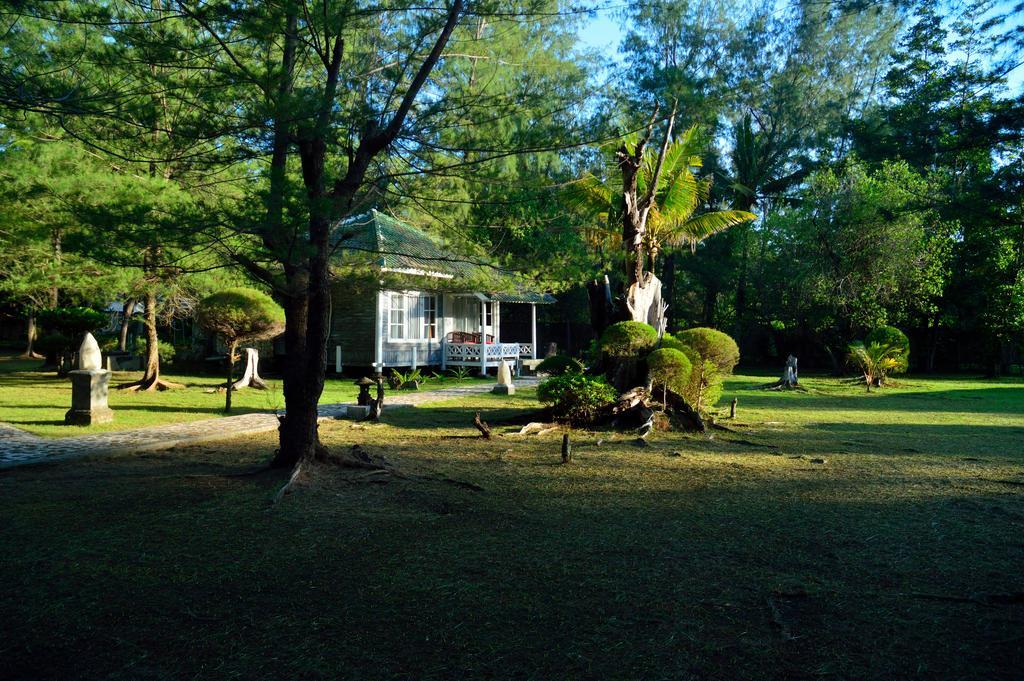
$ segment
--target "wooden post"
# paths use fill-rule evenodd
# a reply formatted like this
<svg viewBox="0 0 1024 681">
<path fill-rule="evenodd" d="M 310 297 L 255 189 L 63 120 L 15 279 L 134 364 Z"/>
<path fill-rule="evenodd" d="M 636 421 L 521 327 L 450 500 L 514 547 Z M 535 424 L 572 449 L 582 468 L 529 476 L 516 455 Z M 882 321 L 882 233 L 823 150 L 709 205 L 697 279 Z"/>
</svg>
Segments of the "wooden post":
<svg viewBox="0 0 1024 681">
<path fill-rule="evenodd" d="M 737 406 L 738 398 L 734 398 L 731 403 L 730 410 L 730 419 L 735 419 L 736 415 Z"/>
<path fill-rule="evenodd" d="M 531 359 L 536 359 L 538 355 L 537 321 L 536 304 L 534 303 L 530 303 L 531 311 Z"/>
<path fill-rule="evenodd" d="M 413 345 L 411 349 L 412 351 L 411 365 L 411 369 L 414 371 L 418 369 L 418 350 L 416 345 Z"/>
<path fill-rule="evenodd" d="M 335 355 L 335 369 L 336 373 L 341 373 L 343 368 L 342 361 L 342 350 L 340 345 L 337 345 Z"/>
<path fill-rule="evenodd" d="M 481 376 L 487 376 L 487 356 L 486 333 L 486 301 L 480 300 L 480 350 Z"/>
<path fill-rule="evenodd" d="M 569 433 L 564 433 L 561 448 L 561 459 L 563 464 L 568 464 L 571 460 L 571 445 Z"/>
</svg>

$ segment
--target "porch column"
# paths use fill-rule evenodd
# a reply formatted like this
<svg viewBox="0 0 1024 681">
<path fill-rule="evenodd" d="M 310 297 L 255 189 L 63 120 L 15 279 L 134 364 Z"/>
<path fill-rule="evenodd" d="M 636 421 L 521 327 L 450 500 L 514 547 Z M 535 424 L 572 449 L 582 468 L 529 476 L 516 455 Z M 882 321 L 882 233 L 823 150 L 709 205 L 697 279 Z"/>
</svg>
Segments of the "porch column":
<svg viewBox="0 0 1024 681">
<path fill-rule="evenodd" d="M 536 303 L 530 303 L 531 313 L 531 359 L 536 359 L 538 352 L 537 325 L 536 320 Z"/>
<path fill-rule="evenodd" d="M 383 371 L 383 336 L 382 332 L 383 312 L 383 299 L 386 294 L 382 291 L 378 291 L 376 302 L 375 327 L 374 335 L 375 349 L 375 355 L 374 366 L 377 373 L 382 375 Z"/>
<path fill-rule="evenodd" d="M 481 375 L 486 377 L 487 369 L 487 361 L 486 354 L 487 350 L 486 341 L 486 302 L 483 300 L 480 301 L 480 349 Z"/>
<path fill-rule="evenodd" d="M 448 306 L 445 294 L 439 294 L 437 299 L 438 301 L 438 308 L 437 313 L 438 315 L 440 342 L 439 341 L 441 356 L 440 364 L 442 372 L 446 370 L 446 356 L 447 352 L 446 343 L 446 337 L 447 331 L 446 318 Z"/>
<path fill-rule="evenodd" d="M 492 303 L 492 327 L 495 345 L 501 343 L 500 334 L 500 303 L 496 301 Z"/>
</svg>

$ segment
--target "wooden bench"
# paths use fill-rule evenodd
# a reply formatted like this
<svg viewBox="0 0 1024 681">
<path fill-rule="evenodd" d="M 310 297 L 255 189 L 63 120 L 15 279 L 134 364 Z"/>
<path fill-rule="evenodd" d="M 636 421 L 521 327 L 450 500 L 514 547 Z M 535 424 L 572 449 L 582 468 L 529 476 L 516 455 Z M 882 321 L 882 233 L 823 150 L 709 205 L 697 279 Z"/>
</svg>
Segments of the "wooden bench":
<svg viewBox="0 0 1024 681">
<path fill-rule="evenodd" d="M 478 344 L 480 341 L 480 332 L 451 331 L 445 337 L 445 341 L 448 343 L 453 343 L 457 344 L 464 343 L 473 343 Z M 494 335 L 486 335 L 486 343 L 494 343 Z"/>
</svg>

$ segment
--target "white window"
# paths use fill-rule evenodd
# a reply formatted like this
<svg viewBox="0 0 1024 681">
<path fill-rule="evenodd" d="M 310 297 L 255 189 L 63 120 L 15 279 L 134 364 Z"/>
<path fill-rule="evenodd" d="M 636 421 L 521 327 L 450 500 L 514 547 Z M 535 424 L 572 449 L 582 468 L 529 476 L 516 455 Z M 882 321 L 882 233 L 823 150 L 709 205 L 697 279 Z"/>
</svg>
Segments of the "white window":
<svg viewBox="0 0 1024 681">
<path fill-rule="evenodd" d="M 485 302 L 482 309 L 485 319 L 481 318 L 481 314 L 478 313 L 478 318 L 481 324 L 487 327 L 493 326 L 493 308 L 491 302 Z"/>
<path fill-rule="evenodd" d="M 390 293 L 389 298 L 389 315 L 388 336 L 389 340 L 414 340 L 435 339 L 437 335 L 437 297 L 432 295 L 413 293 Z"/>
<path fill-rule="evenodd" d="M 431 295 L 421 296 L 423 317 L 422 337 L 426 339 L 437 339 L 437 300 L 436 296 Z"/>
<path fill-rule="evenodd" d="M 406 320 L 406 297 L 404 294 L 392 293 L 389 297 L 389 339 L 394 340 L 400 340 L 406 338 L 405 330 Z"/>
</svg>

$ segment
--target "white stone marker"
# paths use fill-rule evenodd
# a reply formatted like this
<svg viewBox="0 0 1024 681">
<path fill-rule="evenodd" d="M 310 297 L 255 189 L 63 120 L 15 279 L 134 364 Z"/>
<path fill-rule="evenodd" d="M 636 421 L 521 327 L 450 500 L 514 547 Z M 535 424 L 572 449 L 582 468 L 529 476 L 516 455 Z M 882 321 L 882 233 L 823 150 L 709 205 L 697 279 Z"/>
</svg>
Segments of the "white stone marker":
<svg viewBox="0 0 1024 681">
<path fill-rule="evenodd" d="M 102 368 L 102 354 L 96 340 L 91 334 L 87 333 L 79 349 L 78 358 L 79 369 L 69 372 L 72 383 L 72 408 L 66 413 L 65 423 L 69 425 L 89 425 L 113 421 L 113 413 L 108 406 L 108 389 L 111 372 Z"/>
<path fill-rule="evenodd" d="M 497 384 L 493 387 L 491 392 L 495 394 L 510 395 L 515 394 L 515 388 L 512 382 L 511 370 L 507 361 L 502 360 L 499 365 L 497 375 Z"/>
</svg>

